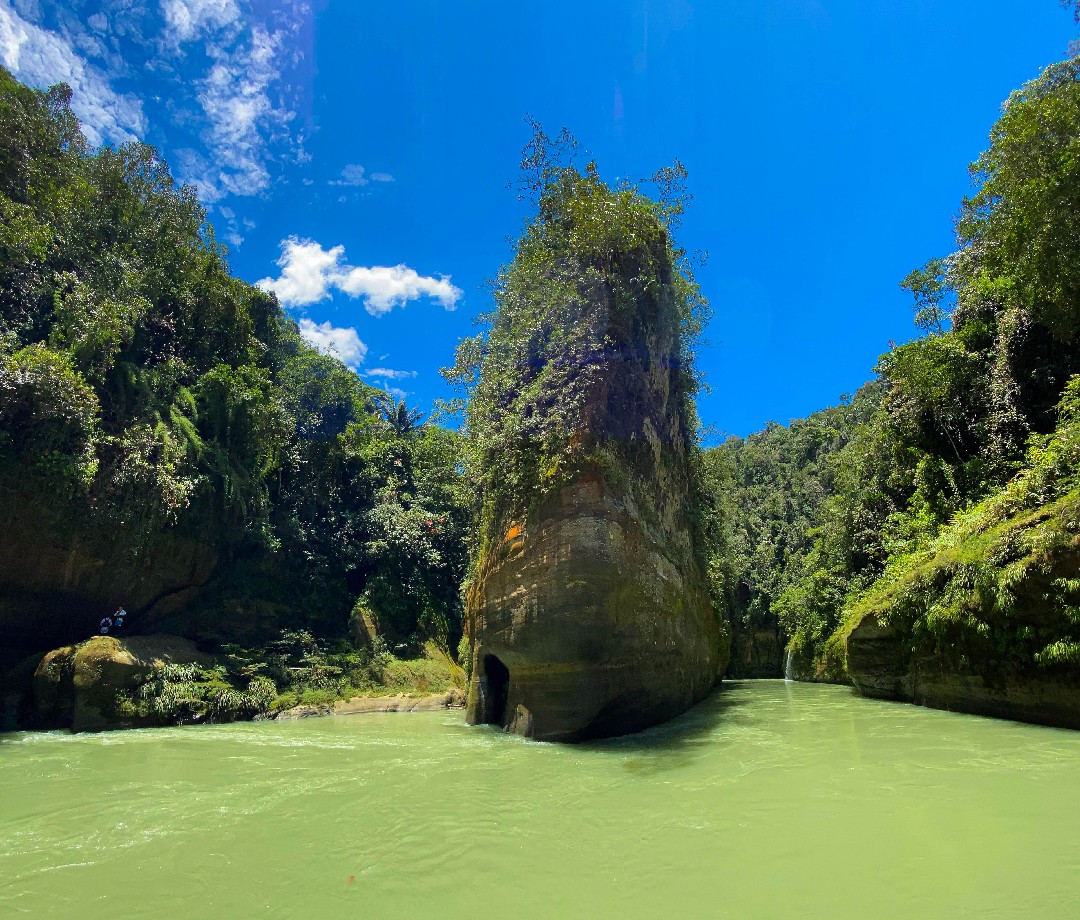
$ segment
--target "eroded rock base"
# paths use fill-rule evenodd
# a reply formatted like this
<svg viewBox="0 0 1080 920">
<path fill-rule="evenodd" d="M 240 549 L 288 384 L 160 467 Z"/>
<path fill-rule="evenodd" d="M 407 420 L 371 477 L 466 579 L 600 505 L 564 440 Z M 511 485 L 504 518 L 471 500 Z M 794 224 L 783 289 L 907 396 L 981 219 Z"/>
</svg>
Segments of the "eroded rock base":
<svg viewBox="0 0 1080 920">
<path fill-rule="evenodd" d="M 538 515 L 528 531 L 512 528 L 478 589 L 475 605 L 474 657 L 467 716 L 471 723 L 490 723 L 541 741 L 578 741 L 633 732 L 674 717 L 708 694 L 725 664 L 718 649 L 716 620 L 703 580 L 696 571 L 680 572 L 651 537 L 632 507 L 612 493 L 597 476 L 566 486 Z"/>
<path fill-rule="evenodd" d="M 847 643 L 848 671 L 853 683 L 861 694 L 875 698 L 908 702 L 927 707 L 1080 730 L 1080 682 L 1052 676 L 1013 676 L 1001 671 L 989 678 L 960 669 L 945 670 L 933 656 L 912 654 L 907 648 L 910 644 L 902 630 L 878 623 L 875 617 L 869 615 L 852 631 Z"/>
</svg>

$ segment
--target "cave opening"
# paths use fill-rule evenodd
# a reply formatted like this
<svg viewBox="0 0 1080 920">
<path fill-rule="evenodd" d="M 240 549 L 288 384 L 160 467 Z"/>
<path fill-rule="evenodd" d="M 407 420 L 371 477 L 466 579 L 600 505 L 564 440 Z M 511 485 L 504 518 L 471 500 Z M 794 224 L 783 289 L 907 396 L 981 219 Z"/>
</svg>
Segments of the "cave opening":
<svg viewBox="0 0 1080 920">
<path fill-rule="evenodd" d="M 506 666 L 496 656 L 489 654 L 483 658 L 484 723 L 501 725 L 505 724 L 505 713 L 507 705 L 509 684 L 509 672 Z"/>
</svg>

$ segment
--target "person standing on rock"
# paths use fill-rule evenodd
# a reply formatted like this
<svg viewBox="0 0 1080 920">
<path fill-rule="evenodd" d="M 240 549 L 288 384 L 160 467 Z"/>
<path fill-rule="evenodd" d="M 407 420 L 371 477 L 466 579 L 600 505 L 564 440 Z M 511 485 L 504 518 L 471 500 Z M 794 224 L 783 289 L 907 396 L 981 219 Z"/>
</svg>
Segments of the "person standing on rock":
<svg viewBox="0 0 1080 920">
<path fill-rule="evenodd" d="M 104 635 L 108 633 L 113 624 L 113 619 L 107 616 L 101 619 L 100 624 L 100 633 Z"/>
<path fill-rule="evenodd" d="M 123 607 L 119 607 L 114 615 L 115 625 L 118 628 L 122 627 L 124 619 L 127 615 L 126 611 Z"/>
</svg>

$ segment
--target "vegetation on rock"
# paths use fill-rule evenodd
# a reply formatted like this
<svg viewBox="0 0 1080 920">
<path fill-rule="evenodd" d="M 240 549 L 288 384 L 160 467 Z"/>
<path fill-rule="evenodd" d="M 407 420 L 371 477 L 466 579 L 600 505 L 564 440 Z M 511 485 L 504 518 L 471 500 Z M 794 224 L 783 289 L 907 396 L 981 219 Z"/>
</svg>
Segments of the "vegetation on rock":
<svg viewBox="0 0 1080 920">
<path fill-rule="evenodd" d="M 568 157 L 574 143 L 566 132 L 555 145 L 538 127 L 524 160 L 526 190 L 535 194 L 536 210 L 516 248 L 513 261 L 498 275 L 489 332 L 464 342 L 448 377 L 466 388 L 467 470 L 476 492 L 478 538 L 466 609 L 472 663 L 467 718 L 545 740 L 573 741 L 639 730 L 680 713 L 710 691 L 727 656 L 706 576 L 694 394 L 697 388 L 693 350 L 707 307 L 671 234 L 681 209 L 684 171 L 679 164 L 654 176 L 662 192 L 656 203 L 634 186 L 609 187 L 591 162 L 579 171 Z"/>
<path fill-rule="evenodd" d="M 900 631 L 905 656 L 934 660 L 938 669 L 974 673 L 990 684 L 1051 674 L 1080 682 L 1080 581 L 1075 577 L 1080 563 L 1080 377 L 1071 378 L 1059 408 L 1059 423 L 1053 434 L 1032 440 L 1026 468 L 1003 488 L 961 513 L 933 540 L 910 553 L 890 560 L 881 578 L 847 613 L 842 632 L 846 637 L 866 616 Z"/>
<path fill-rule="evenodd" d="M 691 259 L 672 239 L 687 199 L 685 169 L 677 162 L 647 180 L 658 188 L 657 201 L 645 196 L 637 185 L 607 186 L 591 161 L 580 171 L 573 165 L 577 143 L 566 130 L 554 141 L 534 122 L 534 136 L 523 157 L 521 190 L 535 201 L 537 210 L 518 242 L 513 260 L 496 277 L 493 311 L 478 318 L 489 330 L 459 343 L 455 365 L 443 373 L 463 394 L 453 408 L 463 409 L 468 476 L 475 489 L 480 544 L 474 558 L 482 557 L 486 544 L 585 468 L 599 469 L 614 479 L 624 478 L 637 465 L 629 438 L 599 441 L 589 437 L 586 407 L 610 361 L 625 359 L 625 349 L 642 340 L 642 326 L 670 307 L 677 313 L 678 339 L 674 353 L 663 358 L 676 363 L 678 420 L 688 444 L 696 445 L 698 422 L 693 398 L 699 387 L 694 351 L 709 315 L 708 304 L 694 280 Z"/>
</svg>

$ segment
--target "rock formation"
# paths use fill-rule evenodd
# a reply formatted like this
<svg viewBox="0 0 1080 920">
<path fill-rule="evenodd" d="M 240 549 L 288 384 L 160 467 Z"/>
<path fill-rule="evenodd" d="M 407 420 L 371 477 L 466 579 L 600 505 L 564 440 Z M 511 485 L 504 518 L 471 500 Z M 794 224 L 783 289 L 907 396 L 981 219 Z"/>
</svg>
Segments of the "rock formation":
<svg viewBox="0 0 1080 920">
<path fill-rule="evenodd" d="M 109 636 L 98 636 L 74 646 L 63 647 L 50 652 L 43 657 L 34 675 L 34 696 L 36 724 L 42 728 L 70 727 L 75 732 L 137 727 L 143 725 L 160 724 L 157 720 L 119 711 L 118 693 L 134 691 L 142 677 L 167 663 L 213 665 L 214 658 L 198 651 L 193 642 L 173 635 L 129 636 L 122 640 Z"/>
<path fill-rule="evenodd" d="M 217 562 L 214 538 L 209 535 L 201 539 L 197 533 L 157 533 L 148 535 L 143 547 L 134 548 L 102 527 L 80 526 L 71 512 L 62 513 L 40 501 L 29 489 L 15 499 L 6 494 L 0 504 L 0 523 L 4 532 L 0 544 L 0 624 L 11 646 L 38 650 L 68 642 L 94 632 L 101 617 L 121 606 L 140 615 L 140 626 L 157 628 L 162 618 L 189 603 L 211 576 Z"/>
<path fill-rule="evenodd" d="M 489 425 L 503 424 L 505 414 L 516 412 L 530 424 L 567 406 L 576 386 L 584 386 L 572 418 L 535 452 L 539 476 L 557 480 L 522 503 L 501 499 L 510 489 L 495 478 L 487 501 L 498 510 L 482 526 L 483 549 L 466 602 L 466 630 L 473 643 L 467 718 L 472 723 L 492 723 L 537 740 L 573 741 L 632 732 L 671 718 L 706 696 L 727 664 L 726 651 L 701 560 L 693 544 L 691 445 L 677 297 L 666 236 L 651 213 L 621 238 L 610 224 L 634 219 L 632 199 L 611 195 L 592 181 L 571 176 L 559 198 L 541 203 L 541 215 L 551 224 L 535 228 L 519 250 L 519 263 L 554 273 L 575 259 L 550 238 L 575 239 L 566 222 L 586 223 L 580 215 L 598 201 L 605 205 L 605 255 L 589 264 L 619 265 L 593 284 L 581 283 L 578 307 L 552 310 L 537 320 L 528 303 L 495 323 L 490 353 L 519 341 L 518 328 L 549 330 L 524 360 L 516 357 L 517 375 L 493 402 Z M 540 369 L 574 369 L 545 391 L 536 382 Z M 661 266 L 647 284 L 628 283 L 631 266 Z M 503 459 L 495 449 L 487 462 L 497 467 Z"/>
<path fill-rule="evenodd" d="M 665 720 L 687 709 L 709 692 L 726 662 L 720 655 L 717 623 L 700 570 L 692 563 L 688 545 L 678 546 L 673 534 L 643 519 L 630 494 L 609 484 L 599 473 L 585 473 L 538 509 L 525 524 L 512 527 L 494 553 L 469 598 L 468 616 L 475 645 L 468 708 L 468 721 L 500 724 L 511 731 L 541 740 L 572 741 L 631 732 Z"/>
<path fill-rule="evenodd" d="M 773 678 L 783 676 L 785 670 L 786 654 L 784 639 L 778 624 L 770 623 L 758 628 L 737 621 L 732 623 L 731 658 L 726 676 L 735 679 Z"/>
<path fill-rule="evenodd" d="M 1073 675 L 1021 673 L 998 662 L 962 663 L 928 650 L 912 654 L 910 632 L 898 626 L 882 625 L 871 615 L 859 622 L 848 637 L 847 651 L 849 675 L 857 690 L 865 696 L 912 703 L 929 707 L 1027 722 L 1080 729 L 1080 681 Z"/>
<path fill-rule="evenodd" d="M 1080 565 L 1080 492 L 1074 492 L 1055 502 L 993 521 L 991 527 L 956 527 L 958 536 L 932 556 L 871 593 L 851 618 L 846 639 L 846 665 L 852 684 L 864 695 L 956 711 L 1080 729 L 1080 657 L 1076 652 L 1076 573 Z"/>
</svg>

